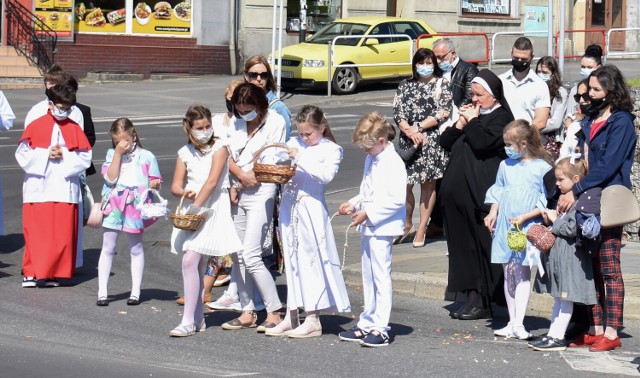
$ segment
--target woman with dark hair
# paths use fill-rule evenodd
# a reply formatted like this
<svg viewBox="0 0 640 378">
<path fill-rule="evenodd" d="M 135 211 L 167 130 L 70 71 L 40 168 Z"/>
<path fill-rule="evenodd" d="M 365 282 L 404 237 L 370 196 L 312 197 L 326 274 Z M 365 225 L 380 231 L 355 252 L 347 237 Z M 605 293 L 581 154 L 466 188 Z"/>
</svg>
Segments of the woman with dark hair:
<svg viewBox="0 0 640 378">
<path fill-rule="evenodd" d="M 573 190 L 561 196 L 558 203 L 558 211 L 566 211 L 579 195 L 592 188 L 605 188 L 612 185 L 623 185 L 631 189 L 631 174 L 636 144 L 636 136 L 634 124 L 633 104 L 622 74 L 618 68 L 612 65 L 603 65 L 589 75 L 589 95 L 590 99 L 589 114 L 581 123 L 582 133 L 578 145 L 587 144 L 589 173 L 573 186 Z M 589 351 L 608 351 L 621 347 L 618 331 L 623 325 L 624 286 L 620 264 L 621 241 L 623 226 L 601 229 L 600 236 L 601 242 L 597 253 L 593 259 L 593 267 L 598 303 L 589 308 L 591 322 L 589 331 L 579 336 L 570 346 L 590 346 Z"/>
<path fill-rule="evenodd" d="M 233 158 L 229 169 L 239 197 L 237 205 L 232 206 L 232 215 L 238 235 L 243 242 L 243 250 L 232 256 L 235 276 L 237 280 L 238 293 L 243 313 L 237 318 L 223 324 L 222 329 L 233 330 L 255 327 L 257 319 L 254 293 L 256 289 L 260 292 L 268 312 L 266 320 L 257 328 L 257 332 L 264 332 L 280 323 L 281 319 L 278 310 L 282 307 L 273 278 L 261 258 L 262 246 L 273 217 L 274 203 L 277 189 L 276 184 L 258 182 L 253 171 L 253 157 L 263 147 L 270 144 L 285 143 L 285 121 L 279 114 L 268 108 L 268 101 L 261 89 L 251 83 L 242 83 L 236 87 L 231 98 L 234 111 L 230 143 Z M 261 156 L 265 158 L 264 162 L 274 161 L 272 149 L 264 152 Z"/>
<path fill-rule="evenodd" d="M 275 81 L 269 64 L 266 58 L 260 55 L 254 55 L 245 62 L 244 71 L 244 77 L 246 82 L 253 84 L 262 89 L 266 94 L 269 108 L 274 110 L 284 118 L 285 122 L 286 135 L 285 140 L 290 139 L 291 129 L 291 114 L 288 108 L 283 101 L 278 98 L 276 94 L 277 90 L 277 85 Z"/>
<path fill-rule="evenodd" d="M 602 65 L 603 50 L 598 44 L 592 44 L 587 47 L 580 61 L 580 73 L 581 79 L 587 79 L 593 71 Z M 578 101 L 574 100 L 574 96 L 577 90 L 577 84 L 569 90 L 569 95 L 565 115 L 567 118 L 577 112 L 579 106 Z M 565 126 L 568 126 L 567 120 L 565 118 Z"/>
<path fill-rule="evenodd" d="M 538 62 L 536 66 L 536 74 L 548 85 L 550 94 L 551 104 L 550 116 L 546 124 L 545 128 L 541 130 L 541 138 L 543 144 L 554 160 L 558 159 L 560 143 L 562 139 L 562 127 L 566 109 L 568 92 L 562 85 L 562 81 L 557 61 L 552 56 L 544 56 Z"/>
<path fill-rule="evenodd" d="M 514 119 L 504 95 L 501 80 L 489 70 L 484 69 L 472 80 L 471 89 L 473 94 L 472 103 L 460 108 L 460 117 L 455 126 L 445 130 L 440 137 L 440 143 L 445 150 L 450 152 L 450 160 L 442 181 L 441 191 L 449 256 L 448 292 L 461 293 L 466 297 L 466 303 L 460 308 L 451 312 L 450 316 L 456 319 L 467 320 L 484 318 L 491 314 L 490 303 L 491 297 L 501 283 L 502 269 L 499 264 L 491 264 L 491 235 L 483 222 L 490 209 L 484 202 L 487 190 L 494 183 L 500 162 L 505 158 L 503 128 Z"/>
<path fill-rule="evenodd" d="M 412 61 L 412 78 L 400 82 L 394 101 L 394 120 L 401 131 L 399 141 L 399 152 L 405 163 L 408 177 L 407 186 L 407 202 L 404 234 L 395 241 L 399 244 L 414 231 L 412 218 L 415 202 L 413 191 L 414 184 L 421 184 L 419 205 L 420 220 L 413 243 L 415 248 L 424 246 L 426 228 L 435 203 L 435 181 L 442 177 L 449 157 L 438 143 L 440 132 L 438 127 L 447 117 L 452 110 L 452 94 L 449 82 L 442 78 L 443 73 L 432 50 L 420 47 L 416 52 Z"/>
</svg>

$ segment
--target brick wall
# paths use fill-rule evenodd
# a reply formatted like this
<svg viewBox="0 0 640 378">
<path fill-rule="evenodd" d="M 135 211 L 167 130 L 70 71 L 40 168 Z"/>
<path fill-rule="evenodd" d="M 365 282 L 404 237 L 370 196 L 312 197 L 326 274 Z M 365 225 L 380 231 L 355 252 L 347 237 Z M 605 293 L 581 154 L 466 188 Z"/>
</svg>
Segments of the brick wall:
<svg viewBox="0 0 640 378">
<path fill-rule="evenodd" d="M 113 72 L 141 73 L 147 78 L 153 73 L 198 74 L 230 74 L 229 50 L 227 46 L 197 46 L 195 38 L 181 38 L 108 35 L 76 34 L 76 42 L 58 42 L 55 63 L 60 65 L 67 71 L 79 78 L 84 78 L 88 72 L 106 71 Z"/>
</svg>

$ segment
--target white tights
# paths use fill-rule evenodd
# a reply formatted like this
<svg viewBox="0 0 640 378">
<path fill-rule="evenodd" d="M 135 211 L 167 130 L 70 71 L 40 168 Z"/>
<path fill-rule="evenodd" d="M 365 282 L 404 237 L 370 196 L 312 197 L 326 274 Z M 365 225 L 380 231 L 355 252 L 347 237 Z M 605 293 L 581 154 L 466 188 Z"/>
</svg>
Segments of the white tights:
<svg viewBox="0 0 640 378">
<path fill-rule="evenodd" d="M 558 298 L 555 298 L 554 303 L 551 321 L 551 325 L 547 335 L 552 338 L 561 339 L 565 339 L 565 333 L 567 329 L 572 315 L 573 309 L 573 302 Z"/>
<path fill-rule="evenodd" d="M 523 323 L 527 307 L 531 290 L 530 285 L 530 278 L 531 274 L 530 267 L 524 266 L 517 262 L 510 261 L 509 263 L 503 264 L 504 278 L 504 290 L 511 324 L 515 327 L 523 326 Z"/>
<path fill-rule="evenodd" d="M 202 319 L 204 310 L 202 297 L 204 287 L 203 278 L 207 263 L 208 258 L 196 252 L 190 251 L 186 251 L 182 260 L 182 271 L 184 286 L 184 298 L 185 298 L 183 315 L 181 324 L 186 325 L 194 324 L 198 326 Z M 195 319 L 195 314 L 199 315 L 199 319 Z"/>
<path fill-rule="evenodd" d="M 106 298 L 109 278 L 118 238 L 120 231 L 112 230 L 105 230 L 103 236 L 103 243 L 98 265 L 98 273 L 99 283 L 98 298 Z M 131 262 L 131 297 L 140 298 L 140 292 L 143 275 L 144 265 L 144 253 L 142 241 L 142 233 L 134 234 L 125 232 L 126 237 L 130 248 Z"/>
</svg>

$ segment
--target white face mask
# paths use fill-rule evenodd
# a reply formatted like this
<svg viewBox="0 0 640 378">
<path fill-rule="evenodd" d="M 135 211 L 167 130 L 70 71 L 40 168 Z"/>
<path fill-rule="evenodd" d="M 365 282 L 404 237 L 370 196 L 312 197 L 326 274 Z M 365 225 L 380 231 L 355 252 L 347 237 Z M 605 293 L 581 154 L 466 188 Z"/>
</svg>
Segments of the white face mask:
<svg viewBox="0 0 640 378">
<path fill-rule="evenodd" d="M 536 74 L 538 75 L 538 77 L 542 79 L 545 82 L 549 82 L 551 79 L 551 74 L 540 72 Z"/>
<path fill-rule="evenodd" d="M 585 79 L 596 69 L 586 68 L 581 68 L 580 70 L 580 74 L 583 79 Z"/>
<path fill-rule="evenodd" d="M 62 121 L 67 120 L 71 111 L 70 109 L 66 110 L 62 110 L 57 107 L 54 104 L 52 114 L 55 119 L 59 121 Z"/>
<path fill-rule="evenodd" d="M 209 142 L 209 141 L 213 135 L 213 128 L 208 128 L 210 129 L 202 130 L 192 130 L 191 132 L 193 137 L 201 143 L 205 143 Z"/>
</svg>

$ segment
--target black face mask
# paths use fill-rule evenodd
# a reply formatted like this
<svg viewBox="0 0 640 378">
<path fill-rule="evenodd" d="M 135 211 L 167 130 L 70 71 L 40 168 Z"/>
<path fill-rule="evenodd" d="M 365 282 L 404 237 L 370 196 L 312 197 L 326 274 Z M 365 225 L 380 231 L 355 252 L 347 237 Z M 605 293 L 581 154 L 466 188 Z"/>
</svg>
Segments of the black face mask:
<svg viewBox="0 0 640 378">
<path fill-rule="evenodd" d="M 589 108 L 591 112 L 599 111 L 603 109 L 607 106 L 609 105 L 610 101 L 608 98 L 609 97 L 605 97 L 601 99 L 595 99 L 591 98 L 590 101 L 590 106 Z"/>
<path fill-rule="evenodd" d="M 228 112 L 233 113 L 234 107 L 233 109 L 233 104 L 231 100 L 225 98 L 225 102 L 226 108 Z"/>
<path fill-rule="evenodd" d="M 581 114 L 587 115 L 591 111 L 591 107 L 589 103 L 584 103 L 586 104 L 580 104 L 579 106 Z"/>
<path fill-rule="evenodd" d="M 523 61 L 513 58 L 512 59 L 512 65 L 515 71 L 518 72 L 522 72 L 528 69 L 530 65 L 531 61 Z"/>
</svg>

